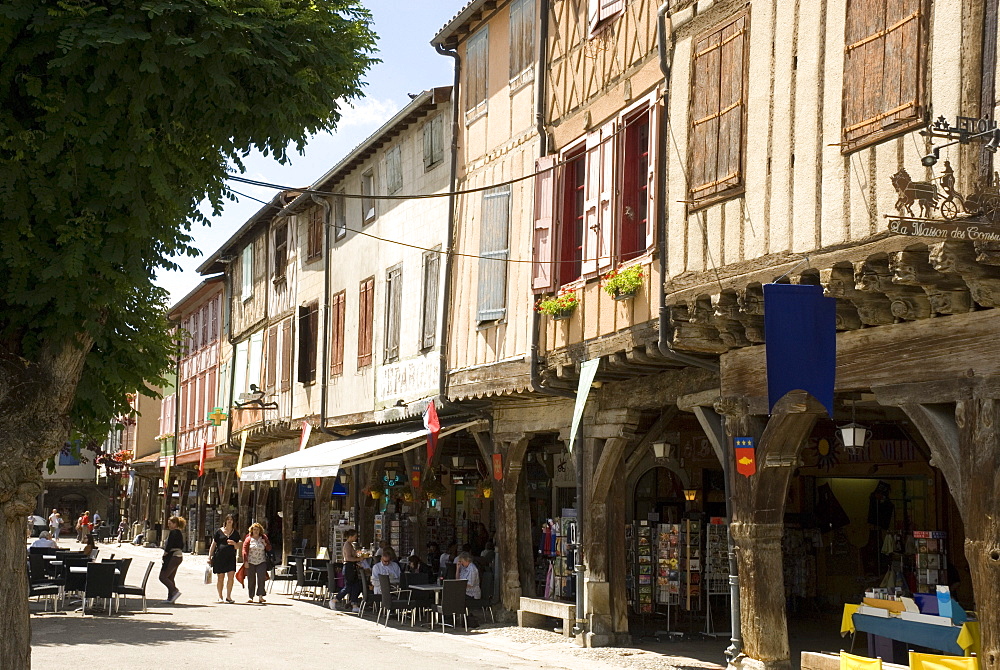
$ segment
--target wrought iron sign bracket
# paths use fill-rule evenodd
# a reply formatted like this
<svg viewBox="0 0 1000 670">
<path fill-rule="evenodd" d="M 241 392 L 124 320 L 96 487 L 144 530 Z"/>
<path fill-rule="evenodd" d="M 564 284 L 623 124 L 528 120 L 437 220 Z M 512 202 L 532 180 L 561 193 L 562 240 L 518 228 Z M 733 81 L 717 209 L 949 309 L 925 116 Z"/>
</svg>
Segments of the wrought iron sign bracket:
<svg viewBox="0 0 1000 670">
<path fill-rule="evenodd" d="M 274 401 L 264 402 L 265 393 L 258 388 L 256 384 L 250 384 L 250 392 L 241 394 L 240 400 L 234 403 L 233 408 L 239 410 L 247 409 L 258 410 L 278 410 L 278 403 Z"/>
</svg>

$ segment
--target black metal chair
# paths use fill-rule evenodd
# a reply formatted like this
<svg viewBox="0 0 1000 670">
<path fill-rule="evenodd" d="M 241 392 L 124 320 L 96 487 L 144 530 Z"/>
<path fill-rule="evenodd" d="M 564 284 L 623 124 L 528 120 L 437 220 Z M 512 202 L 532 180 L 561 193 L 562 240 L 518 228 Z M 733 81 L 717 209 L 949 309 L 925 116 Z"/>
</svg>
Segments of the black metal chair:
<svg viewBox="0 0 1000 670">
<path fill-rule="evenodd" d="M 411 604 L 409 600 L 398 600 L 393 598 L 392 585 L 388 575 L 383 574 L 378 575 L 380 591 L 380 600 L 381 608 L 376 618 L 376 624 L 383 613 L 385 616 L 385 626 L 387 627 L 390 614 L 395 613 L 410 612 L 412 617 L 415 607 Z"/>
<path fill-rule="evenodd" d="M 462 615 L 466 632 L 468 632 L 468 623 L 466 601 L 466 580 L 444 580 L 441 600 L 441 604 L 436 607 L 436 613 L 441 622 L 443 633 L 445 628 L 444 617 L 449 615 L 453 618 L 452 627 L 457 626 L 457 616 Z"/>
<path fill-rule="evenodd" d="M 55 549 L 51 547 L 28 547 L 29 554 L 46 554 L 51 555 L 54 553 Z"/>
<path fill-rule="evenodd" d="M 472 599 L 467 602 L 467 606 L 477 609 L 482 609 L 484 620 L 487 612 L 489 612 L 491 621 L 495 623 L 495 619 L 493 611 L 494 573 L 490 570 L 480 572 L 480 579 L 481 597 L 478 599 Z"/>
<path fill-rule="evenodd" d="M 86 573 L 73 573 L 70 568 L 77 567 L 86 567 L 91 562 L 89 558 L 63 558 L 63 577 L 65 584 L 63 589 L 67 592 L 73 592 L 80 593 L 84 591 L 86 587 L 87 579 Z"/>
<path fill-rule="evenodd" d="M 269 594 L 273 590 L 275 582 L 281 581 L 285 584 L 284 594 L 289 594 L 288 586 L 297 580 L 295 569 L 296 557 L 290 556 L 288 565 L 282 566 L 273 566 L 271 570 L 271 577 L 268 589 Z"/>
<path fill-rule="evenodd" d="M 359 566 L 361 585 L 361 602 L 360 609 L 358 613 L 359 617 L 363 617 L 366 608 L 370 603 L 373 609 L 377 612 L 378 602 L 369 589 L 369 573 Z"/>
<path fill-rule="evenodd" d="M 338 591 L 337 586 L 337 579 L 341 572 L 343 564 L 332 561 L 327 562 L 327 576 L 326 580 L 327 588 L 327 599 L 330 600 L 330 608 L 333 609 L 333 599 L 336 595 Z"/>
<path fill-rule="evenodd" d="M 124 597 L 130 595 L 140 596 L 142 599 L 142 610 L 145 614 L 147 610 L 146 605 L 146 596 L 145 591 L 149 576 L 155 563 L 150 560 L 141 586 L 131 586 L 123 584 L 124 578 L 118 585 L 113 588 L 116 595 Z"/>
<path fill-rule="evenodd" d="M 112 614 L 112 603 L 115 593 L 115 582 L 116 578 L 115 571 L 117 567 L 114 563 L 101 563 L 93 562 L 87 565 L 86 582 L 82 612 L 86 615 L 87 600 L 94 598 L 103 598 L 107 600 L 108 606 L 108 615 Z"/>
<path fill-rule="evenodd" d="M 57 584 L 48 582 L 34 583 L 29 583 L 29 590 L 28 597 L 45 597 L 44 611 L 47 611 L 48 606 L 47 604 L 50 599 L 53 603 L 53 612 L 57 611 L 59 604 L 62 600 L 63 592 L 62 586 Z"/>
<path fill-rule="evenodd" d="M 314 600 L 316 597 L 316 588 L 322 585 L 321 580 L 317 574 L 311 574 L 306 569 L 304 560 L 296 563 L 296 592 L 292 595 L 296 598 L 306 593 L 306 589 L 311 589 L 311 595 Z"/>
</svg>

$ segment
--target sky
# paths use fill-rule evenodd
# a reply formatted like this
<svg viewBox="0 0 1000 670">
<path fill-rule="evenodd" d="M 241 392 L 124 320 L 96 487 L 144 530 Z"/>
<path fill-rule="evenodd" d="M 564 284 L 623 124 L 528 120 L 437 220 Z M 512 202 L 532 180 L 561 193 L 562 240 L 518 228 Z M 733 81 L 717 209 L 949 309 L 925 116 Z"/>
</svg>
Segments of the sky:
<svg viewBox="0 0 1000 670">
<path fill-rule="evenodd" d="M 355 101 L 354 109 L 346 108 L 334 132 L 316 135 L 309 142 L 302 156 L 292 152 L 290 164 L 282 165 L 270 158 L 254 154 L 245 159 L 245 177 L 282 185 L 307 186 L 315 181 L 410 101 L 407 94 L 453 83 L 453 59 L 439 55 L 429 44 L 433 36 L 466 4 L 468 0 L 363 0 L 372 14 L 378 41 L 376 57 L 383 61 L 370 69 L 366 76 L 365 97 Z M 194 244 L 202 253 L 199 257 L 174 259 L 183 269 L 175 272 L 160 272 L 156 282 L 170 292 L 170 305 L 175 304 L 202 281 L 195 269 L 263 205 L 242 197 L 239 202 L 227 202 L 223 213 L 211 219 L 211 225 L 193 228 Z M 233 183 L 236 190 L 267 202 L 274 194 L 274 190 Z"/>
</svg>

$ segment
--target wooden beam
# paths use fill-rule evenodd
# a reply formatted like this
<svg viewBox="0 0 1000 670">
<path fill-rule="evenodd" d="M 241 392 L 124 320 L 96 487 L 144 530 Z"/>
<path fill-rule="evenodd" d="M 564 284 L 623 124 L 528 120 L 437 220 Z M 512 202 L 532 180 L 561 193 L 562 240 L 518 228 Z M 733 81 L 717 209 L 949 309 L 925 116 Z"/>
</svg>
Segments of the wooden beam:
<svg viewBox="0 0 1000 670">
<path fill-rule="evenodd" d="M 1000 310 L 984 310 L 968 313 L 839 333 L 837 337 L 837 360 L 835 389 L 839 392 L 854 391 L 913 382 L 948 381 L 967 376 L 970 370 L 977 376 L 1000 376 L 1000 356 L 996 356 L 997 334 L 1000 329 Z M 728 352 L 720 357 L 722 391 L 727 396 L 766 396 L 765 347 L 751 347 Z"/>
</svg>

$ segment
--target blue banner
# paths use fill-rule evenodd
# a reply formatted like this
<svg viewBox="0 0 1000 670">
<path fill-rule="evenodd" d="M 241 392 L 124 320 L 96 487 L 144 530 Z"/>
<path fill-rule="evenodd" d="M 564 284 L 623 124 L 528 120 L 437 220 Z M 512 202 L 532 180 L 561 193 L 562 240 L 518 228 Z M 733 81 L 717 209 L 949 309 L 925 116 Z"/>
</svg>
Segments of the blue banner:
<svg viewBox="0 0 1000 670">
<path fill-rule="evenodd" d="M 766 359 L 769 410 L 789 391 L 802 390 L 809 393 L 825 406 L 829 415 L 833 416 L 833 403 L 836 361 L 836 299 L 824 297 L 822 286 L 781 284 L 764 284 Z"/>
</svg>

